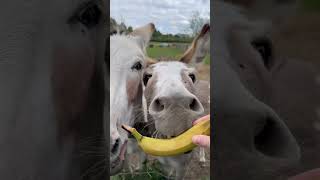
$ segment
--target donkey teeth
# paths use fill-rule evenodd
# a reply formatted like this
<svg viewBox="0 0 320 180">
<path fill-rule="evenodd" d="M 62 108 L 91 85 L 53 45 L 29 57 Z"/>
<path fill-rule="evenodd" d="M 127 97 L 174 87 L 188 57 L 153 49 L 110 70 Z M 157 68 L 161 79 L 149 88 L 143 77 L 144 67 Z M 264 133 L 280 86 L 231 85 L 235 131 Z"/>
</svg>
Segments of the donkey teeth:
<svg viewBox="0 0 320 180">
<path fill-rule="evenodd" d="M 143 136 L 134 128 L 125 125 L 121 126 L 127 131 L 131 133 L 136 139 L 137 140 L 140 147 L 144 152 L 150 155 L 157 156 L 173 156 L 181 154 L 187 153 L 193 149 L 196 145 L 192 143 L 192 137 L 195 135 L 210 135 L 210 120 L 208 116 L 208 119 L 204 120 L 205 121 L 200 122 L 180 135 L 176 137 L 168 139 L 159 139 Z"/>
</svg>

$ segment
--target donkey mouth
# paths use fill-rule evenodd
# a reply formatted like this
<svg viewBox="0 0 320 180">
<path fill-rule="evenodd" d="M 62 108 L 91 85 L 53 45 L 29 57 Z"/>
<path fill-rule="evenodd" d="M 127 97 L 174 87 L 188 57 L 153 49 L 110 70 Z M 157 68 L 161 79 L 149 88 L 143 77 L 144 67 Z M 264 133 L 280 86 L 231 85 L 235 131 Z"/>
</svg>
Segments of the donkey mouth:
<svg viewBox="0 0 320 180">
<path fill-rule="evenodd" d="M 111 167 L 110 165 L 110 174 L 113 175 L 114 175 L 121 171 L 123 167 L 125 158 L 125 154 L 127 146 L 127 139 L 122 145 L 120 149 L 120 152 L 118 156 L 110 163 Z"/>
<path fill-rule="evenodd" d="M 122 146 L 121 145 L 119 157 L 122 162 L 125 158 L 125 154 L 127 146 L 127 139 Z"/>
</svg>

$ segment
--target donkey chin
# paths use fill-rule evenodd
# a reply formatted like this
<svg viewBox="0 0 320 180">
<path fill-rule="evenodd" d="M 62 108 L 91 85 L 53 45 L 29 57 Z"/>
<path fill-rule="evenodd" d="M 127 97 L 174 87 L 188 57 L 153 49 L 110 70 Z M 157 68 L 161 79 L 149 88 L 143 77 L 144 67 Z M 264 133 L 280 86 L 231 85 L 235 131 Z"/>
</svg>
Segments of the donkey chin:
<svg viewBox="0 0 320 180">
<path fill-rule="evenodd" d="M 123 144 L 119 145 L 120 147 L 120 151 L 115 154 L 114 154 L 110 152 L 110 174 L 113 175 L 117 174 L 118 173 L 122 170 L 124 163 L 124 159 L 126 151 L 127 141 L 126 139 Z"/>
<path fill-rule="evenodd" d="M 111 141 L 110 148 L 110 174 L 113 175 L 114 175 L 120 172 L 122 169 L 124 165 L 125 157 L 127 146 L 128 137 L 127 134 L 126 134 L 121 131 L 115 131 L 119 134 L 119 138 L 118 138 L 115 140 L 113 140 L 110 136 L 110 143 Z"/>
</svg>

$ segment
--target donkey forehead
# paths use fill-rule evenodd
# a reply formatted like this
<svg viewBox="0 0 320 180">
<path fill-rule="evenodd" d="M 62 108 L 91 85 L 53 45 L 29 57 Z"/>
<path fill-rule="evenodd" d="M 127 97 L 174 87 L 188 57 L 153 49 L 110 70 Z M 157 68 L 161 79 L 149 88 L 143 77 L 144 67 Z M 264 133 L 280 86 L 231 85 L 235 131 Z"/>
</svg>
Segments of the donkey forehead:
<svg viewBox="0 0 320 180">
<path fill-rule="evenodd" d="M 160 78 L 170 77 L 174 77 L 181 76 L 181 72 L 184 71 L 193 71 L 194 69 L 189 67 L 184 63 L 176 61 L 168 61 L 166 62 L 160 62 L 152 65 L 151 68 L 153 72 L 160 75 Z"/>
<path fill-rule="evenodd" d="M 179 62 L 160 62 L 151 66 L 150 69 L 151 69 L 153 74 L 155 74 L 157 78 L 156 83 L 156 87 L 161 88 L 161 89 L 166 87 L 164 86 L 170 86 L 174 84 L 178 86 L 183 79 L 183 72 L 189 72 L 194 70 L 193 68 L 189 68 L 186 64 Z"/>
</svg>

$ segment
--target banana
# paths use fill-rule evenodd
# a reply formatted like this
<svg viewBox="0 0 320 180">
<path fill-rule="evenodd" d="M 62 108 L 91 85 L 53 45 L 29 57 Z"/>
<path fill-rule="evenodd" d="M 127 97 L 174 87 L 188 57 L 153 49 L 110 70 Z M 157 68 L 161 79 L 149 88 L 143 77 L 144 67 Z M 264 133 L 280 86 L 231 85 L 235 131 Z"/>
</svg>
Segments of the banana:
<svg viewBox="0 0 320 180">
<path fill-rule="evenodd" d="M 145 153 L 155 156 L 173 156 L 185 153 L 191 151 L 196 145 L 192 143 L 192 137 L 195 135 L 210 135 L 210 120 L 209 118 L 203 121 L 202 121 L 195 125 L 194 126 L 178 136 L 170 139 L 159 139 L 142 136 L 136 129 L 126 125 L 122 125 L 123 130 L 124 129 L 133 135 L 138 142 L 139 145 Z"/>
</svg>

